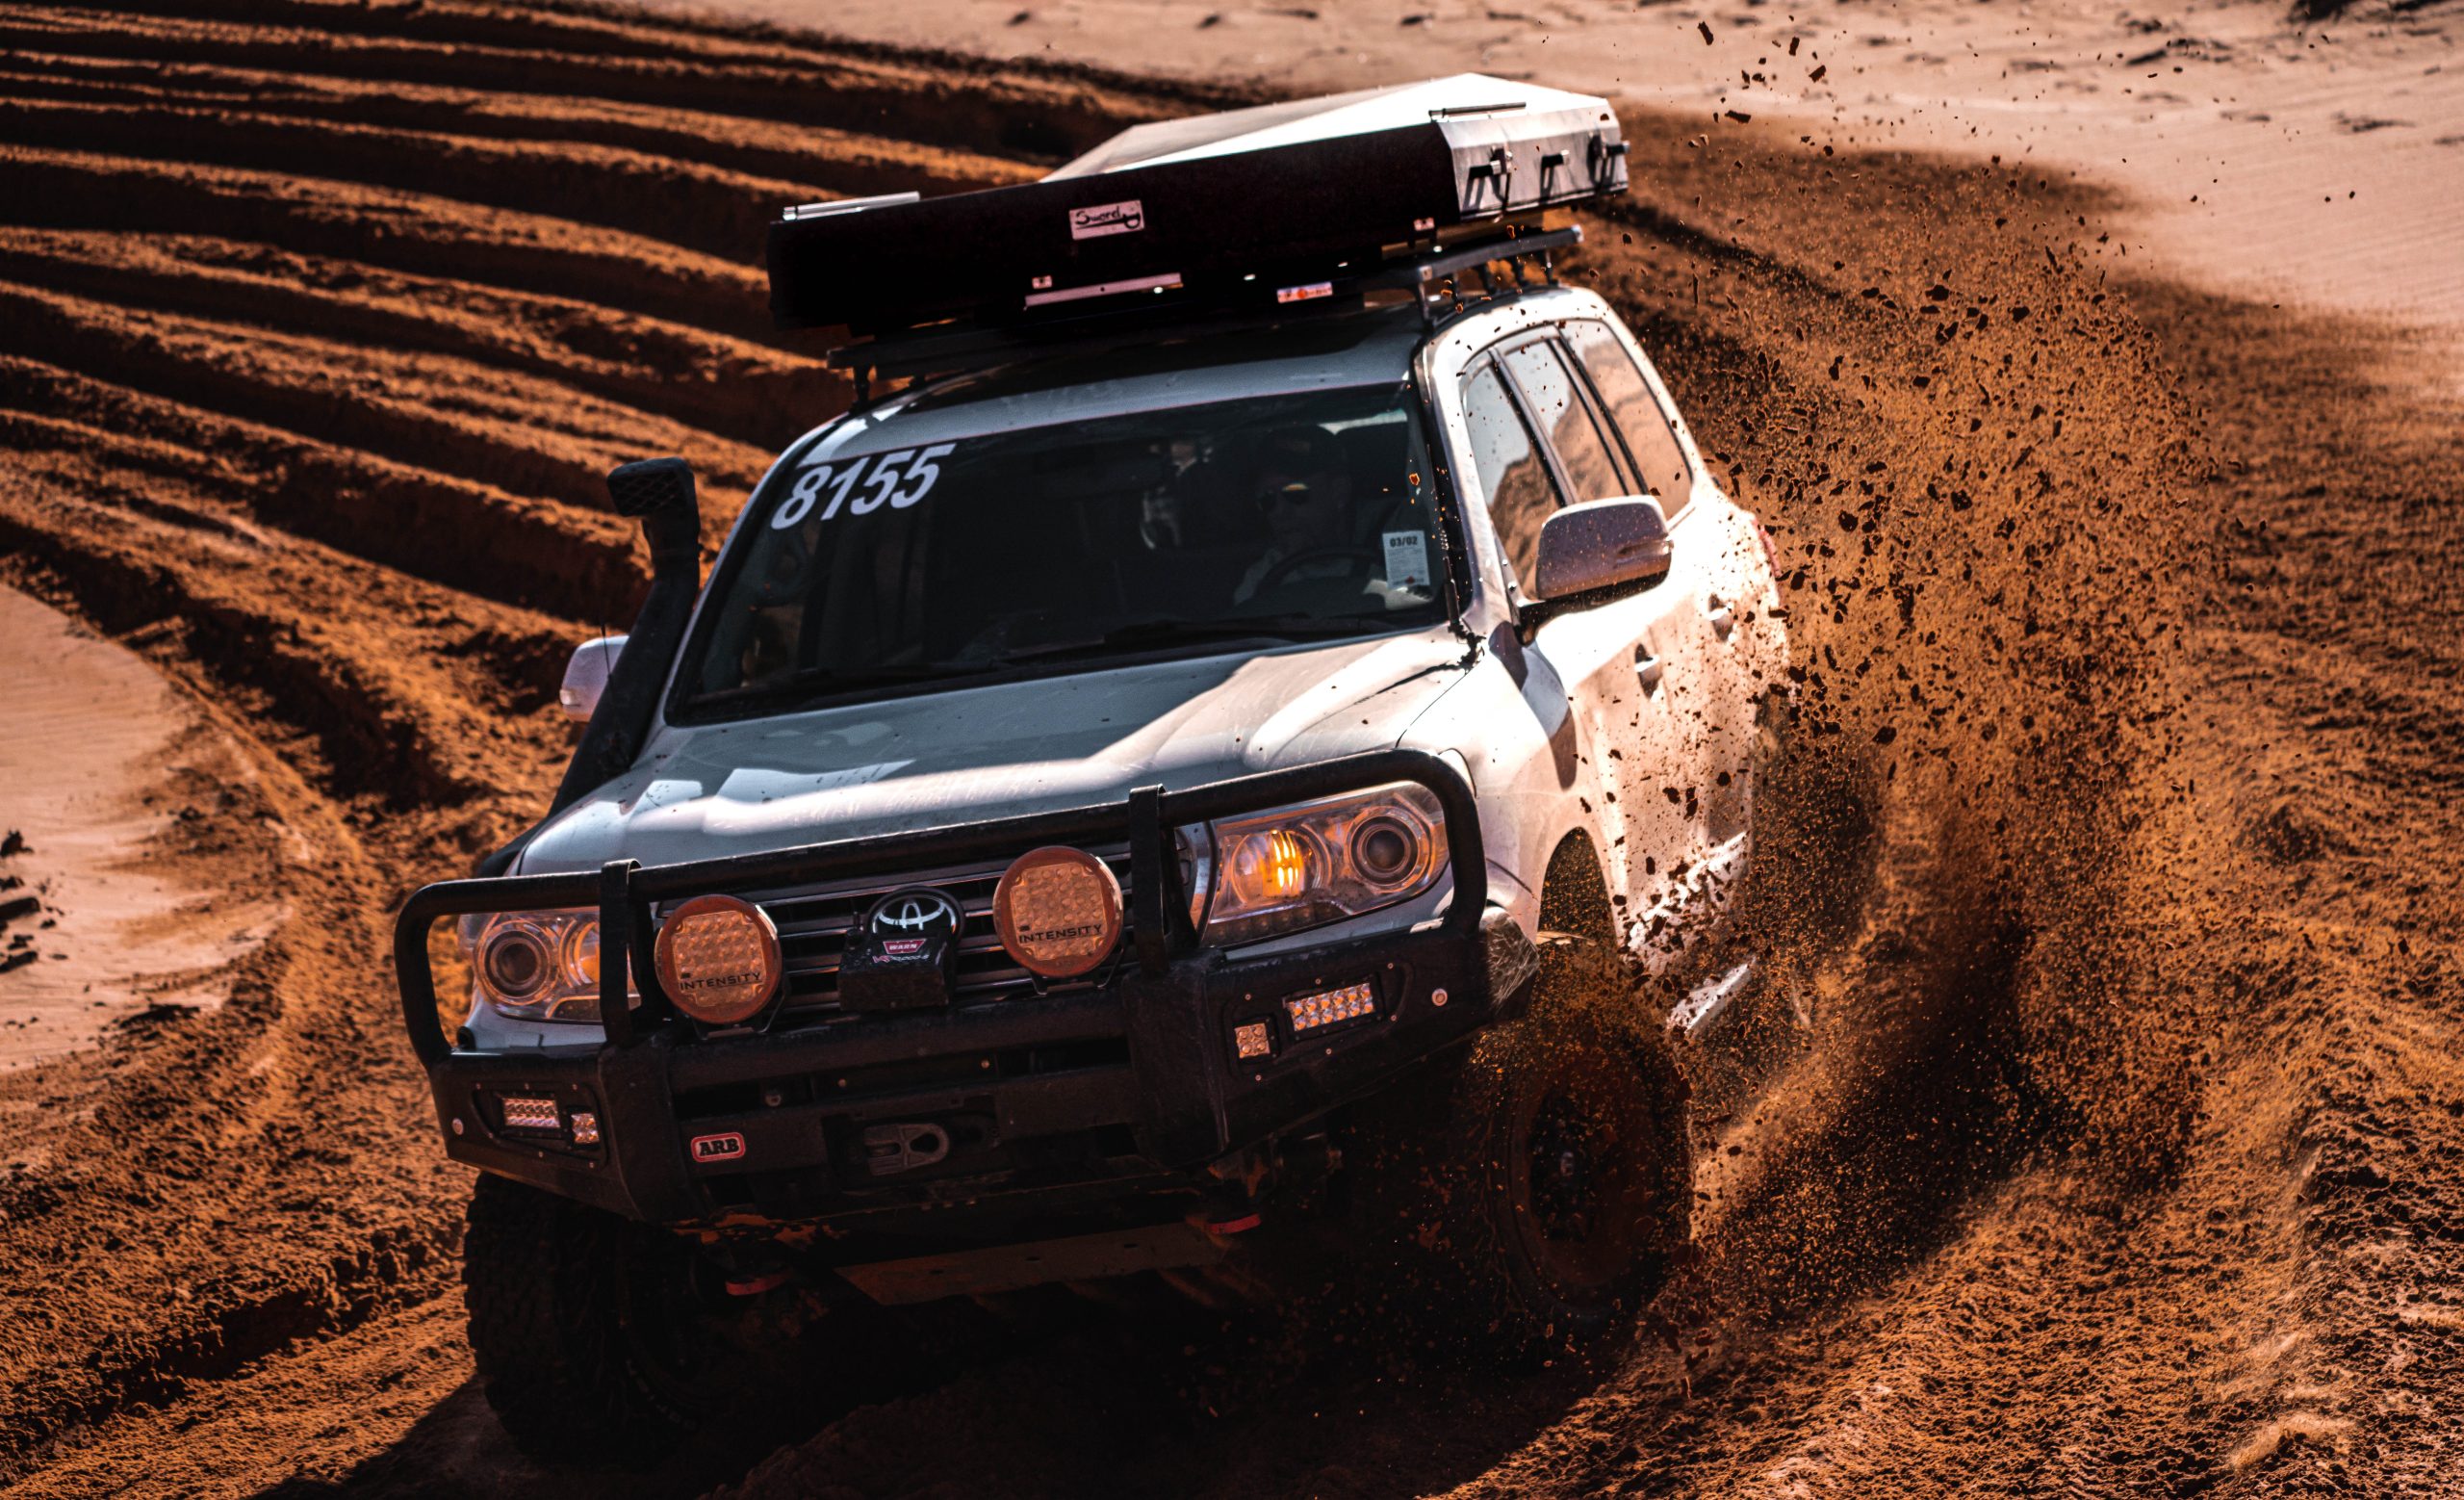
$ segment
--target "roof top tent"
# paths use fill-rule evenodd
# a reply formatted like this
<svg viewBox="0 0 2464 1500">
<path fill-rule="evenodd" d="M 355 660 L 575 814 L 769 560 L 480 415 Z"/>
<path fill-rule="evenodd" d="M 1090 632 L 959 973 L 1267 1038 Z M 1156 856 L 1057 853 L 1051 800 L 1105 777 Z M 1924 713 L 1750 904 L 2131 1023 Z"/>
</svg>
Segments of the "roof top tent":
<svg viewBox="0 0 2464 1500">
<path fill-rule="evenodd" d="M 791 208 L 769 231 L 768 259 L 774 317 L 783 328 L 841 328 L 884 347 L 870 354 L 843 349 L 834 362 L 888 369 L 887 345 L 989 331 L 1011 335 L 1129 318 L 1139 322 L 1351 298 L 1382 280 L 1404 286 L 1441 260 L 1459 270 L 1509 252 L 1501 243 L 1541 231 L 1546 211 L 1627 189 L 1626 149 L 1615 115 L 1602 98 L 1472 74 L 1135 126 L 1037 182 L 928 199 L 908 194 Z M 1562 231 L 1542 237 L 1553 246 L 1578 238 Z"/>
</svg>

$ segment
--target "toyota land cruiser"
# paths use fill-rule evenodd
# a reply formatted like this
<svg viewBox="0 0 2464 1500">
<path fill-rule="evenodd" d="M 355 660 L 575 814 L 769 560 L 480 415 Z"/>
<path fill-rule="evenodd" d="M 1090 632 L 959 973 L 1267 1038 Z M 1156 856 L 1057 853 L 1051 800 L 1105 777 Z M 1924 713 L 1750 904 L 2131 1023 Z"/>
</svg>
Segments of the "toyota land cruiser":
<svg viewBox="0 0 2464 1500">
<path fill-rule="evenodd" d="M 563 697 L 589 723 L 551 815 L 470 879 L 426 887 L 406 904 L 395 947 L 405 1013 L 451 1157 L 480 1169 L 466 1252 L 472 1338 L 492 1403 L 529 1447 L 646 1452 L 692 1424 L 742 1349 L 697 1332 L 780 1299 L 896 1305 L 1140 1273 L 1255 1283 L 1247 1248 L 1309 1220 L 1364 1280 L 1492 1346 L 1563 1346 L 1630 1314 L 1687 1230 L 1691 1154 L 1671 1038 L 1711 1022 L 1751 971 L 1719 929 L 1748 852 L 1757 754 L 1784 704 L 1787 649 L 1767 539 L 1715 482 L 1644 350 L 1600 297 L 1558 284 L 1549 257 L 1579 235 L 1518 212 L 1517 176 L 1552 204 L 1550 154 L 1508 129 L 1488 162 L 1505 211 L 1483 236 L 1403 235 L 1362 266 L 1270 267 L 1272 300 L 1216 297 L 1158 317 L 1114 275 L 1067 321 L 881 326 L 849 364 L 864 376 L 922 372 L 794 442 L 751 495 L 704 586 L 692 475 L 674 458 L 618 469 L 610 490 L 649 532 L 654 576 L 633 631 L 578 650 Z M 1494 80 L 1447 80 L 1403 112 L 1452 127 L 1574 109 L 1594 192 L 1623 188 L 1622 151 L 1604 108 Z M 1158 153 L 1112 149 L 1111 164 L 1057 175 L 1077 245 L 1168 228 Z M 470 974 L 467 1018 L 440 1024 L 430 933 L 450 918 Z M 1616 964 L 1665 976 L 1683 1003 L 1646 1015 Z M 838 220 L 932 206 L 886 199 Z"/>
</svg>

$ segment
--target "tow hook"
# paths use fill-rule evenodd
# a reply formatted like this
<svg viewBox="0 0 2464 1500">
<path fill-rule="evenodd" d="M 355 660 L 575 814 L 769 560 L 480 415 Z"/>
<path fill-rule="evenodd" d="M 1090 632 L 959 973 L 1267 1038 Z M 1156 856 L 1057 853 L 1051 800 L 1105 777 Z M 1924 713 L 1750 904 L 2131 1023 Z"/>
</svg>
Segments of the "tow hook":
<svg viewBox="0 0 2464 1500">
<path fill-rule="evenodd" d="M 899 1123 L 868 1126 L 861 1135 L 866 1169 L 875 1177 L 893 1175 L 940 1162 L 950 1153 L 951 1139 L 949 1130 L 939 1123 Z"/>
</svg>

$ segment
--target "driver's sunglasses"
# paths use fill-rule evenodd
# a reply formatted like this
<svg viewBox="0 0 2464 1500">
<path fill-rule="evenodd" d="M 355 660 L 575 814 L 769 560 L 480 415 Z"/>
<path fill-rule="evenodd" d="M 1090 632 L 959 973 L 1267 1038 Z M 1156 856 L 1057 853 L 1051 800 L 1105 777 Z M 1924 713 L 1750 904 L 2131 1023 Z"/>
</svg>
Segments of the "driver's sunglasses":
<svg viewBox="0 0 2464 1500">
<path fill-rule="evenodd" d="M 1264 493 L 1258 499 L 1258 505 L 1263 511 L 1280 507 L 1306 508 L 1315 504 L 1315 493 L 1311 485 L 1301 482 L 1294 482 Z"/>
</svg>

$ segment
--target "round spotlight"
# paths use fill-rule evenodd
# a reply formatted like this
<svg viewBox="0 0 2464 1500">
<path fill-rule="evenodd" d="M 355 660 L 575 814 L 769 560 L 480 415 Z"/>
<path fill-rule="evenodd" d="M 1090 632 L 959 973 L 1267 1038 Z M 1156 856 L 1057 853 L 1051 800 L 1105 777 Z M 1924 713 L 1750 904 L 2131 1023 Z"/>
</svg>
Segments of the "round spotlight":
<svg viewBox="0 0 2464 1500">
<path fill-rule="evenodd" d="M 661 984 L 678 1008 L 697 1021 L 715 1025 L 735 1025 L 757 1015 L 777 991 L 784 968 L 776 928 L 762 909 L 736 897 L 713 894 L 692 898 L 674 910 L 660 929 L 655 945 L 655 968 Z"/>
<path fill-rule="evenodd" d="M 1113 950 L 1121 936 L 1123 904 L 1119 885 L 1108 865 L 1077 848 L 1046 845 L 1020 856 L 1002 876 L 993 897 L 993 916 L 1003 947 L 1017 963 L 1038 975 L 1054 978 L 1077 977 L 1097 968 Z"/>
</svg>

